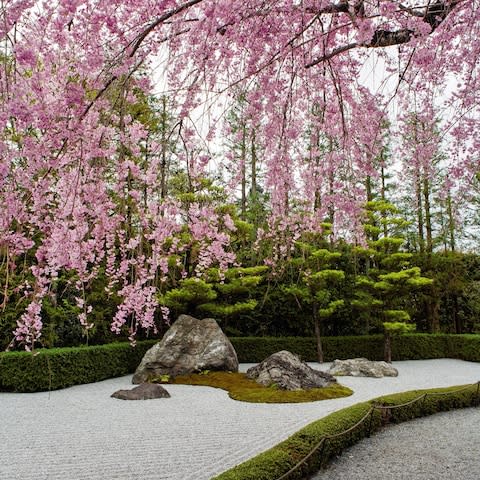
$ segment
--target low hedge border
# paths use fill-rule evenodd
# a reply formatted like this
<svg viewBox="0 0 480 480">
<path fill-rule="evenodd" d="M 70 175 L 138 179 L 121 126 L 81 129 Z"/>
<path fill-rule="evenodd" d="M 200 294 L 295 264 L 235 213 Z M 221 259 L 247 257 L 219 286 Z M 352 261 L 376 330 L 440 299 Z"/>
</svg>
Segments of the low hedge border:
<svg viewBox="0 0 480 480">
<path fill-rule="evenodd" d="M 136 369 L 147 349 L 154 345 L 158 340 L 139 341 L 134 348 L 128 343 L 115 343 L 97 346 L 64 348 L 43 349 L 37 350 L 34 354 L 27 352 L 6 352 L 0 353 L 0 391 L 31 392 L 60 389 L 74 385 L 94 382 L 131 373 Z"/>
<path fill-rule="evenodd" d="M 392 349 L 392 360 L 405 360 L 451 358 L 480 362 L 480 335 L 430 334 L 406 334 L 393 338 Z M 258 363 L 273 353 L 282 350 L 288 350 L 299 355 L 305 361 L 316 361 L 316 353 L 315 340 L 311 337 L 235 337 L 230 339 L 241 363 Z M 371 360 L 383 360 L 383 335 L 378 335 L 361 336 L 323 337 L 322 342 L 325 361 L 361 357 L 365 357 Z"/>
<path fill-rule="evenodd" d="M 360 403 L 333 413 L 322 419 L 308 425 L 281 443 L 253 458 L 217 476 L 213 480 L 287 480 L 302 479 L 316 472 L 326 465 L 330 459 L 339 454 L 345 449 L 378 430 L 387 422 L 397 423 L 453 409 L 478 406 L 480 402 L 480 383 L 474 385 L 412 391 L 380 397 L 369 402 Z M 316 446 L 320 446 L 316 454 L 308 456 Z M 372 409 L 372 405 L 381 405 L 388 408 Z M 286 476 L 299 462 L 301 466 Z M 339 435 L 347 430 L 351 430 L 345 435 Z M 300 463 L 307 457 L 307 461 Z"/>
<path fill-rule="evenodd" d="M 127 343 L 116 343 L 97 346 L 47 349 L 40 349 L 33 354 L 26 352 L 0 352 L 0 391 L 32 392 L 58 389 L 78 384 L 89 383 L 132 373 L 140 362 L 147 349 L 159 340 L 139 341 L 134 349 Z M 424 334 L 407 334 L 393 339 L 392 356 L 394 360 L 446 358 L 455 358 L 471 361 L 480 362 L 480 335 Z M 237 353 L 239 361 L 243 363 L 258 363 L 273 353 L 282 350 L 288 350 L 299 355 L 304 361 L 316 361 L 315 340 L 310 337 L 234 337 L 230 339 Z M 365 357 L 374 360 L 383 360 L 383 335 L 372 335 L 371 336 L 323 337 L 323 344 L 325 360 Z"/>
</svg>

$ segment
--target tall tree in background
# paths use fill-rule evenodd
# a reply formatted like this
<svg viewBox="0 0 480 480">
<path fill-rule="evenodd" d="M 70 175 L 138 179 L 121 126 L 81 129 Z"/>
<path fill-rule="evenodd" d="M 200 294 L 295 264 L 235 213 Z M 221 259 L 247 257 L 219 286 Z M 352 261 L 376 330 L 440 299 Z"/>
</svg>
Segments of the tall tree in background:
<svg viewBox="0 0 480 480">
<path fill-rule="evenodd" d="M 321 338 L 323 334 L 323 320 L 333 315 L 335 311 L 344 305 L 344 300 L 338 297 L 338 291 L 336 287 L 344 281 L 346 273 L 338 267 L 338 262 L 341 256 L 340 252 L 332 252 L 326 249 L 318 248 L 303 242 L 298 242 L 297 246 L 302 252 L 301 257 L 297 257 L 294 261 L 299 268 L 299 279 L 295 284 L 287 285 L 284 289 L 285 293 L 289 295 L 301 305 L 305 305 L 311 309 L 317 350 L 317 361 L 323 364 L 324 358 Z"/>
<path fill-rule="evenodd" d="M 477 165 L 480 79 L 479 70 L 480 3 L 476 0 L 438 0 L 420 5 L 413 1 L 317 1 L 295 2 L 288 0 L 171 0 L 159 1 L 63 0 L 39 6 L 34 1 L 6 0 L 1 11 L 0 132 L 0 250 L 9 279 L 26 254 L 33 258 L 32 280 L 24 292 L 30 303 L 18 322 L 15 338 L 29 346 L 40 338 L 42 326 L 41 306 L 54 280 L 62 270 L 75 273 L 79 299 L 83 290 L 103 267 L 110 287 L 121 299 L 112 327 L 116 331 L 135 316 L 132 327 L 154 328 L 154 313 L 161 307 L 155 299 L 155 278 L 169 273 L 168 258 L 184 244 L 172 240 L 188 222 L 202 249 L 200 266 L 192 268 L 200 275 L 212 264 L 226 269 L 231 261 L 228 229 L 222 233 L 215 209 L 195 202 L 180 202 L 168 195 L 159 203 L 165 184 L 153 157 L 145 170 L 139 167 L 142 150 L 151 134 L 150 127 L 128 112 L 127 106 L 137 103 L 139 97 L 150 98 L 156 82 L 178 107 L 179 161 L 185 165 L 186 180 L 193 189 L 215 163 L 207 144 L 216 139 L 225 108 L 219 108 L 231 88 L 247 90 L 248 112 L 264 150 L 265 188 L 270 200 L 269 233 L 290 232 L 294 235 L 319 224 L 312 216 L 314 197 L 308 194 L 308 178 L 305 174 L 305 129 L 318 122 L 311 107 L 317 104 L 326 113 L 319 129 L 338 146 L 326 158 L 322 204 L 334 211 L 333 233 L 353 241 L 360 233 L 359 215 L 365 196 L 365 176 L 370 174 L 375 156 L 356 155 L 360 144 L 379 137 L 388 98 L 359 85 L 362 70 L 373 50 L 385 60 L 387 71 L 399 72 L 396 94 L 427 91 L 428 85 L 454 76 L 458 87 L 444 98 L 450 113 L 438 128 L 447 135 L 451 177 L 469 177 Z M 281 254 L 288 257 L 292 236 L 278 246 Z M 121 92 L 118 112 L 112 110 L 112 92 Z M 88 325 L 89 306 L 84 304 L 80 321 Z M 398 56 L 392 47 L 402 45 Z M 254 80 L 256 89 L 247 88 Z"/>
</svg>

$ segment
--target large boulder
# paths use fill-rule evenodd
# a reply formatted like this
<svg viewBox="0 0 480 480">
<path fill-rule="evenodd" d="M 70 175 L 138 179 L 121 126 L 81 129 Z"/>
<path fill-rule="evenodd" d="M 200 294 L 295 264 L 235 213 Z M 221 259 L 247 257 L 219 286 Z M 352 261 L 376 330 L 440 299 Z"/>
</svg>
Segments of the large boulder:
<svg viewBox="0 0 480 480">
<path fill-rule="evenodd" d="M 337 376 L 352 376 L 359 377 L 359 376 L 380 378 L 386 376 L 390 376 L 394 377 L 398 376 L 398 370 L 386 362 L 382 361 L 371 361 L 365 358 L 354 358 L 356 359 L 340 360 L 335 360 L 328 371 L 328 373 Z"/>
<path fill-rule="evenodd" d="M 246 373 L 247 377 L 251 379 L 255 379 L 257 383 L 267 386 L 274 384 L 280 389 L 289 390 L 301 390 L 326 387 L 336 383 L 336 379 L 330 374 L 313 369 L 304 362 L 302 362 L 298 356 L 288 351 L 284 350 L 273 354 L 263 361 L 254 367 L 249 368 Z"/>
<path fill-rule="evenodd" d="M 111 397 L 120 399 L 125 400 L 142 400 L 162 398 L 169 398 L 170 394 L 161 385 L 148 383 L 143 383 L 138 386 L 130 390 L 119 390 L 113 393 Z"/>
<path fill-rule="evenodd" d="M 206 319 L 200 320 L 187 315 L 181 315 L 166 333 L 161 341 L 148 350 L 137 368 L 132 380 L 134 384 L 143 383 L 156 376 L 165 375 L 175 376 L 199 372 L 204 370 L 227 371 L 238 372 L 238 360 L 234 347 L 222 331 L 214 319 Z"/>
</svg>

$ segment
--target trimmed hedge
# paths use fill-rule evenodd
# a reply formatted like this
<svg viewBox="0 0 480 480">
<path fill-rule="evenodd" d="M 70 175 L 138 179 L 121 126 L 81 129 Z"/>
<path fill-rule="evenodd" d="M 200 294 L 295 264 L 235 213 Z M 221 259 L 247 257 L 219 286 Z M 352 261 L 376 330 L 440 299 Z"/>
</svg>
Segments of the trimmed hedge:
<svg viewBox="0 0 480 480">
<path fill-rule="evenodd" d="M 430 334 L 406 334 L 392 338 L 392 360 L 413 360 L 420 359 L 455 358 L 471 361 L 480 361 L 480 335 Z M 236 350 L 240 363 L 254 363 L 262 361 L 268 356 L 280 350 L 288 350 L 299 355 L 305 361 L 316 361 L 316 353 L 315 340 L 311 337 L 238 337 L 230 339 Z M 371 360 L 383 360 L 383 335 L 378 335 L 362 336 L 323 337 L 322 342 L 325 361 L 361 357 L 365 357 Z"/>
<path fill-rule="evenodd" d="M 140 341 L 134 349 L 127 343 L 118 343 L 96 346 L 48 349 L 35 351 L 35 356 L 27 352 L 8 352 L 0 353 L 0 391 L 30 392 L 63 388 L 73 385 L 94 382 L 105 379 L 132 373 L 140 362 L 147 349 L 159 340 Z M 394 360 L 445 358 L 455 358 L 472 361 L 480 361 L 480 335 L 424 334 L 407 334 L 393 339 L 392 356 Z M 241 363 L 258 363 L 273 353 L 282 350 L 289 350 L 299 355 L 306 361 L 316 361 L 315 340 L 310 337 L 235 337 L 231 339 Z M 322 339 L 326 361 L 359 357 L 364 357 L 374 360 L 383 360 L 383 335 L 372 335 L 370 336 L 326 337 Z"/>
<path fill-rule="evenodd" d="M 94 382 L 131 373 L 136 369 L 146 351 L 159 340 L 139 341 L 134 349 L 129 343 L 115 343 L 97 346 L 47 349 L 40 349 L 33 354 L 28 352 L 8 352 L 0 353 L 0 391 L 32 392 L 64 388 L 74 385 Z"/>
<path fill-rule="evenodd" d="M 479 400 L 477 384 L 458 392 L 463 387 L 454 387 L 426 390 L 418 390 L 381 397 L 369 402 L 360 403 L 331 414 L 324 418 L 308 425 L 284 441 L 267 451 L 219 475 L 211 480 L 275 480 L 287 472 L 308 455 L 323 437 L 342 433 L 359 422 L 363 417 L 367 416 L 364 422 L 347 434 L 327 441 L 324 446 L 297 470 L 289 476 L 289 479 L 302 479 L 316 472 L 327 464 L 330 459 L 339 454 L 345 449 L 379 429 L 388 417 L 389 422 L 399 423 L 408 420 L 456 408 L 464 408 L 478 405 Z M 373 403 L 391 406 L 407 403 L 426 393 L 428 395 L 417 402 L 401 408 L 388 410 L 387 417 L 379 410 L 375 410 L 369 415 Z M 436 395 L 440 393 L 449 395 Z"/>
<path fill-rule="evenodd" d="M 446 339 L 445 340 L 447 345 L 446 350 L 450 353 L 450 357 L 469 361 L 480 362 L 480 335 L 445 335 Z"/>
</svg>

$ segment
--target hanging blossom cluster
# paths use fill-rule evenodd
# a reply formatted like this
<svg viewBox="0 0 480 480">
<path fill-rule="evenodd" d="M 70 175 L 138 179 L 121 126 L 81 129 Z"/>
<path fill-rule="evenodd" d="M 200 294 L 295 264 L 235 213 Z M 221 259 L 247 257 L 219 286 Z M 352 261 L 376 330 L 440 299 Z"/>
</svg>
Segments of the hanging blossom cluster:
<svg viewBox="0 0 480 480">
<path fill-rule="evenodd" d="M 158 304 L 154 285 L 167 279 L 172 268 L 169 257 L 195 252 L 194 269 L 183 274 L 202 275 L 212 264 L 224 269 L 235 261 L 229 243 L 234 230 L 230 221 L 217 214 L 215 208 L 199 202 L 184 203 L 162 196 L 161 157 L 144 153 L 156 147 L 148 130 L 126 107 L 156 89 L 148 75 L 161 59 L 166 87 L 179 106 L 180 123 L 194 117 L 201 107 L 207 112 L 210 99 L 231 87 L 245 92 L 246 114 L 262 147 L 265 186 L 270 199 L 270 235 L 289 232 L 274 258 L 287 255 L 290 243 L 303 229 L 318 228 L 321 219 L 330 218 L 337 233 L 348 230 L 355 241 L 365 178 L 375 174 L 375 163 L 381 151 L 388 99 L 359 85 L 360 71 L 373 50 L 383 57 L 388 73 L 398 75 L 397 93 L 407 98 L 415 90 L 421 98 L 419 109 L 426 105 L 428 95 L 419 95 L 434 82 L 456 79 L 444 106 L 454 112 L 444 126 L 450 138 L 451 171 L 459 177 L 475 169 L 478 162 L 479 49 L 480 7 L 479 1 L 445 0 L 419 5 L 414 1 L 250 0 L 113 0 L 59 0 L 51 3 L 22 0 L 6 0 L 0 15 L 1 58 L 0 81 L 0 249 L 9 270 L 22 256 L 32 258 L 34 283 L 27 293 L 31 301 L 14 332 L 17 340 L 30 347 L 41 336 L 41 303 L 61 271 L 74 271 L 79 295 L 102 270 L 109 277 L 109 289 L 123 299 L 111 328 L 119 332 L 127 323 L 133 339 L 138 327 L 154 329 L 156 312 L 165 317 L 168 312 Z M 186 170 L 191 182 L 209 167 L 209 155 L 193 157 L 191 152 L 201 150 L 204 144 L 191 133 L 183 137 Z M 80 322 L 87 330 L 91 305 L 79 302 Z M 428 162 L 427 146 L 416 157 Z M 210 128 L 209 139 L 225 130 Z M 400 56 L 390 54 L 399 45 Z"/>
</svg>

